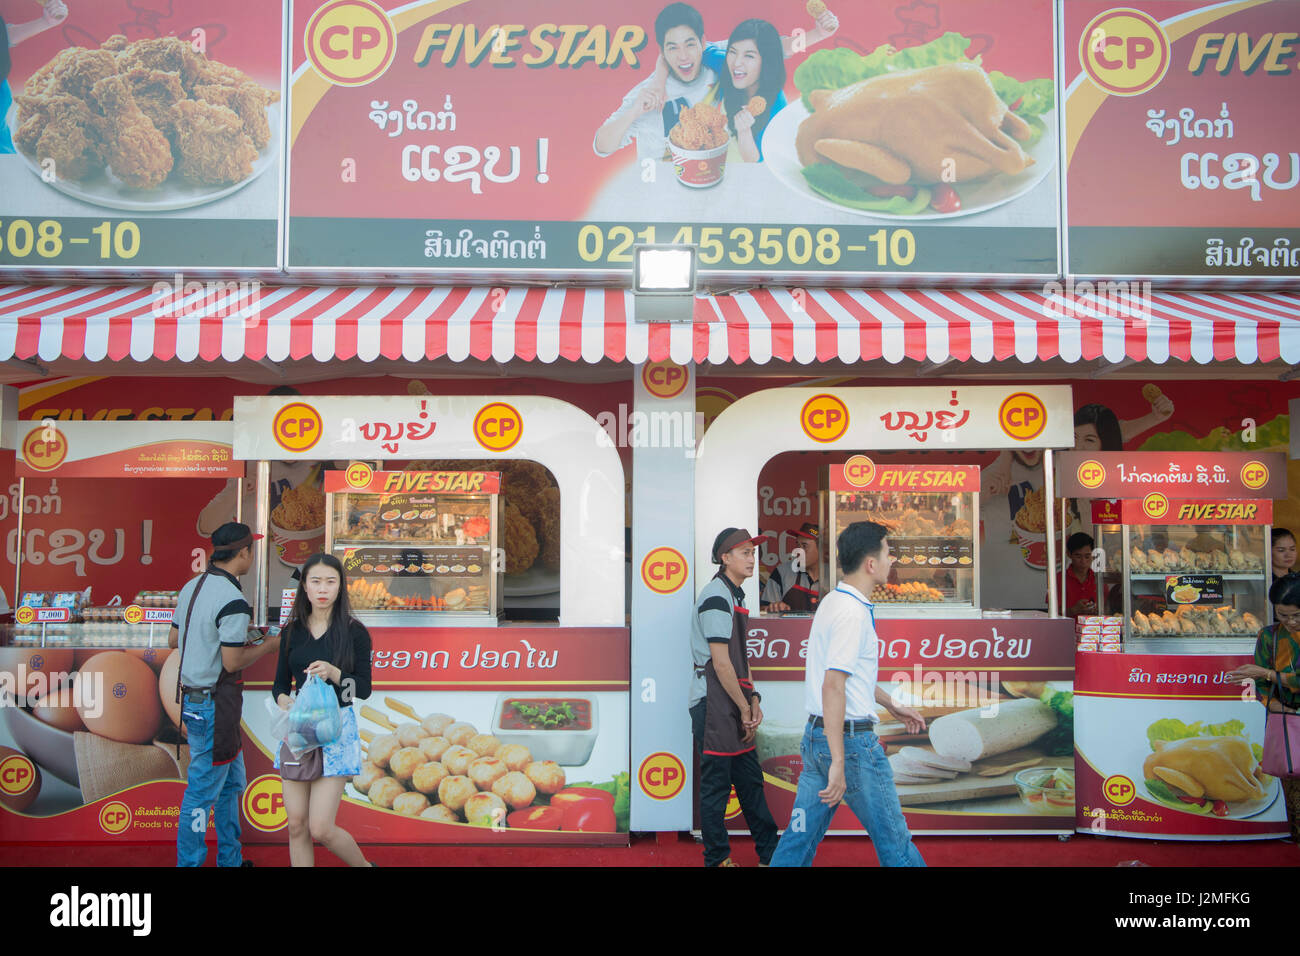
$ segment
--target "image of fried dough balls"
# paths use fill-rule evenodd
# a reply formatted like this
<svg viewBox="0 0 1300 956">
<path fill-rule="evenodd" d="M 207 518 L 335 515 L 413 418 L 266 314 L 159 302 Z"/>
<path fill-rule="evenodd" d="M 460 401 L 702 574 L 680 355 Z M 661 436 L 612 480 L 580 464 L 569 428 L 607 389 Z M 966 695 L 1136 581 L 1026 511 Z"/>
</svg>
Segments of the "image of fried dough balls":
<svg viewBox="0 0 1300 956">
<path fill-rule="evenodd" d="M 467 773 L 470 778 L 480 790 L 490 790 L 495 782 L 505 776 L 509 772 L 503 761 L 495 757 L 479 757 L 470 764 Z"/>
<path fill-rule="evenodd" d="M 428 757 L 416 747 L 403 747 L 394 753 L 389 762 L 389 770 L 392 776 L 404 784 L 410 781 L 418 767 L 428 762 Z"/>
<path fill-rule="evenodd" d="M 473 724 L 465 722 L 455 722 L 447 726 L 441 735 L 447 739 L 451 744 L 464 746 L 479 733 Z"/>
<path fill-rule="evenodd" d="M 455 775 L 466 775 L 470 764 L 479 759 L 478 754 L 466 747 L 458 745 L 452 745 L 443 755 L 441 762 L 449 773 Z"/>
<path fill-rule="evenodd" d="M 455 722 L 453 717 L 449 715 L 439 713 L 426 716 L 420 723 L 423 728 L 428 731 L 430 735 L 437 737 L 443 736 L 446 729 Z"/>
<path fill-rule="evenodd" d="M 391 777 L 386 776 L 373 783 L 369 789 L 368 796 L 373 804 L 391 810 L 396 799 L 407 792 L 405 786 L 399 781 Z"/>
<path fill-rule="evenodd" d="M 459 815 L 442 804 L 437 804 L 429 807 L 420 813 L 420 818 L 437 822 L 446 823 L 460 823 Z"/>
<path fill-rule="evenodd" d="M 506 561 L 506 574 L 522 574 L 533 566 L 540 552 L 535 528 L 512 502 L 507 502 L 504 522 Z"/>
<path fill-rule="evenodd" d="M 554 761 L 534 761 L 526 767 L 524 773 L 536 788 L 538 792 L 547 795 L 553 795 L 563 789 L 565 785 L 565 774 L 562 768 Z"/>
<path fill-rule="evenodd" d="M 529 764 L 533 762 L 531 753 L 527 747 L 517 744 L 509 744 L 499 748 L 495 756 L 506 764 L 509 771 L 523 772 Z"/>
<path fill-rule="evenodd" d="M 531 805 L 536 798 L 537 792 L 535 786 L 524 773 L 517 771 L 511 771 L 498 779 L 492 784 L 491 791 L 500 797 L 514 810 L 523 809 Z"/>
<path fill-rule="evenodd" d="M 469 740 L 465 746 L 482 756 L 492 756 L 496 754 L 501 745 L 499 739 L 492 735 L 488 734 L 477 734 Z"/>
<path fill-rule="evenodd" d="M 380 768 L 388 768 L 390 759 L 402 746 L 396 735 L 383 735 L 370 742 L 367 752 L 368 760 Z"/>
<path fill-rule="evenodd" d="M 406 792 L 395 798 L 393 802 L 392 809 L 406 816 L 417 817 L 425 810 L 429 808 L 429 801 L 424 793 L 416 792 Z"/>
<path fill-rule="evenodd" d="M 413 747 L 418 747 L 421 740 L 435 735 L 419 724 L 407 723 L 398 726 L 395 733 L 402 747 L 406 748 Z"/>
<path fill-rule="evenodd" d="M 475 795 L 478 791 L 472 780 L 466 776 L 460 775 L 452 775 L 442 780 L 438 787 L 437 793 L 440 804 L 453 811 L 459 812 L 464 808 L 468 800 Z"/>
<path fill-rule="evenodd" d="M 440 761 L 445 753 L 453 744 L 443 736 L 433 736 L 421 739 L 418 745 L 419 749 L 427 756 L 430 761 Z"/>
<path fill-rule="evenodd" d="M 506 805 L 502 798 L 492 792 L 482 792 L 474 795 L 467 800 L 463 809 L 467 822 L 473 825 L 483 826 L 504 825 L 505 818 L 507 811 Z"/>
<path fill-rule="evenodd" d="M 410 782 L 414 789 L 424 794 L 436 794 L 439 786 L 444 779 L 449 775 L 443 764 L 436 762 L 430 762 L 417 767 Z"/>
<path fill-rule="evenodd" d="M 360 793 L 367 794 L 374 783 L 386 776 L 385 771 L 372 762 L 368 760 L 362 763 L 361 773 L 352 778 L 353 785 Z"/>
</svg>

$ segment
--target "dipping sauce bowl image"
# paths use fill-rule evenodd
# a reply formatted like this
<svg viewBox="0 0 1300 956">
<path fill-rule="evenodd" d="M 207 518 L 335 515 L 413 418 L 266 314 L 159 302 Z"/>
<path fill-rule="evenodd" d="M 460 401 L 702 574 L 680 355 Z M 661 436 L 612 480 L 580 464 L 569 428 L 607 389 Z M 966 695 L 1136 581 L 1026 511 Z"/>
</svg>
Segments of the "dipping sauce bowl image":
<svg viewBox="0 0 1300 956">
<path fill-rule="evenodd" d="M 598 723 L 597 703 L 595 699 L 582 695 L 539 696 L 523 694 L 501 694 L 498 699 L 493 714 L 492 733 L 504 744 L 518 744 L 528 747 L 537 761 L 550 760 L 565 766 L 578 766 L 586 763 L 590 757 L 597 737 Z"/>
</svg>

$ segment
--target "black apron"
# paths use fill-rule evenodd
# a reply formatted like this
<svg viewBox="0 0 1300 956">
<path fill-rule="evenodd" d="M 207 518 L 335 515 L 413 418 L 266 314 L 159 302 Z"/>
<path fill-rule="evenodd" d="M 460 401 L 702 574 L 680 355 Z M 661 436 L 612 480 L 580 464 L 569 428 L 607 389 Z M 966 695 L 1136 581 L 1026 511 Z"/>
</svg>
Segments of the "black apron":
<svg viewBox="0 0 1300 956">
<path fill-rule="evenodd" d="M 230 763 L 238 756 L 242 747 L 241 723 L 242 717 L 242 671 L 228 672 L 223 666 L 212 694 L 214 703 L 212 765 L 220 765 Z M 181 703 L 182 688 L 181 679 L 185 649 L 188 645 L 188 633 L 191 616 L 199 594 L 210 572 L 206 570 L 201 576 L 188 605 L 183 630 L 180 636 L 181 656 L 177 669 L 176 702 Z M 178 758 L 180 745 L 178 740 L 177 749 Z"/>
<path fill-rule="evenodd" d="M 815 610 L 820 598 L 820 591 L 794 583 L 783 595 L 782 600 L 792 612 L 811 612 Z"/>
<path fill-rule="evenodd" d="M 754 739 L 744 742 L 745 731 L 739 709 L 718 678 L 711 658 L 704 667 L 706 683 L 706 715 L 702 751 L 707 756 L 733 756 L 755 749 Z M 746 654 L 747 609 L 733 604 L 733 626 L 728 648 L 728 655 L 747 703 L 751 703 L 754 693 Z"/>
</svg>

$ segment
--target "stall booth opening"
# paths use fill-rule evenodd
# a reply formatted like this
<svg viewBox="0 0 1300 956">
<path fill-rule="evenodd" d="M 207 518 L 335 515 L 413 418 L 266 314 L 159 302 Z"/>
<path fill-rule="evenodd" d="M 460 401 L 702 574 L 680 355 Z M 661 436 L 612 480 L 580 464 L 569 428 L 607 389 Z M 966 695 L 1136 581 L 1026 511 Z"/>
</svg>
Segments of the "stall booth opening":
<svg viewBox="0 0 1300 956">
<path fill-rule="evenodd" d="M 1053 509 L 1038 496 L 995 524 L 981 513 L 981 462 L 1015 453 L 1043 468 L 1043 489 L 1052 487 L 1052 450 L 1073 446 L 1073 407 L 1069 386 L 769 389 L 739 399 L 716 418 L 701 443 L 696 473 L 696 563 L 707 568 L 712 539 L 723 526 L 756 527 L 771 537 L 765 568 L 791 569 L 791 547 L 814 536 L 821 565 L 809 590 L 823 594 L 838 584 L 834 537 L 850 522 L 873 519 L 887 526 L 894 562 L 889 581 L 872 596 L 877 626 L 881 688 L 927 717 L 927 732 L 913 736 L 886 716 L 877 729 L 895 771 L 897 790 L 911 830 L 924 833 L 1069 833 L 1074 831 L 1072 708 L 1074 622 L 1042 608 L 1055 608 Z M 805 722 L 803 679 L 812 609 L 772 612 L 782 595 L 764 593 L 757 575 L 745 582 L 746 606 L 770 609 L 751 616 L 746 638 L 751 674 L 763 697 L 764 720 L 755 739 L 770 808 L 780 826 L 789 821 L 801 765 L 798 748 Z M 990 606 L 983 585 L 998 569 L 982 566 L 993 534 L 1041 579 L 1041 593 L 1021 606 Z M 862 832 L 851 812 L 842 806 L 832 820 L 831 832 Z M 804 494 L 775 493 L 801 484 Z"/>
</svg>

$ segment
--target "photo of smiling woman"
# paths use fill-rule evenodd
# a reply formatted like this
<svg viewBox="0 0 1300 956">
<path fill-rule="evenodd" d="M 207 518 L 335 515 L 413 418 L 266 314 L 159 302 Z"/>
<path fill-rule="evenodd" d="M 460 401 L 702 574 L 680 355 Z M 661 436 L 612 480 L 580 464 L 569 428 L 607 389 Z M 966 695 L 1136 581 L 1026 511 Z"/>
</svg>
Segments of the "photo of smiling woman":
<svg viewBox="0 0 1300 956">
<path fill-rule="evenodd" d="M 787 77 L 781 36 L 774 25 L 762 19 L 749 19 L 738 24 L 729 38 L 721 63 L 717 62 L 717 47 L 707 48 L 704 63 L 719 73 L 723 107 L 730 129 L 735 136 L 740 158 L 748 163 L 762 161 L 761 146 L 763 135 L 772 117 L 786 105 L 783 89 Z M 751 109 L 747 108 L 757 96 L 762 102 Z"/>
<path fill-rule="evenodd" d="M 322 748 L 320 774 L 313 780 L 282 780 L 292 866 L 314 866 L 314 842 L 319 842 L 350 866 L 370 866 L 353 837 L 334 823 L 347 779 L 361 772 L 361 746 L 353 701 L 367 699 L 371 691 L 371 638 L 366 628 L 352 617 L 348 600 L 345 573 L 337 558 L 318 552 L 303 564 L 291 617 L 283 633 L 273 695 L 280 707 L 288 711 L 294 700 L 289 696 L 291 684 L 300 692 L 310 675 L 330 683 L 338 698 L 342 716 L 342 732 L 337 741 Z M 283 743 L 275 760 L 276 770 L 291 756 Z"/>
</svg>

